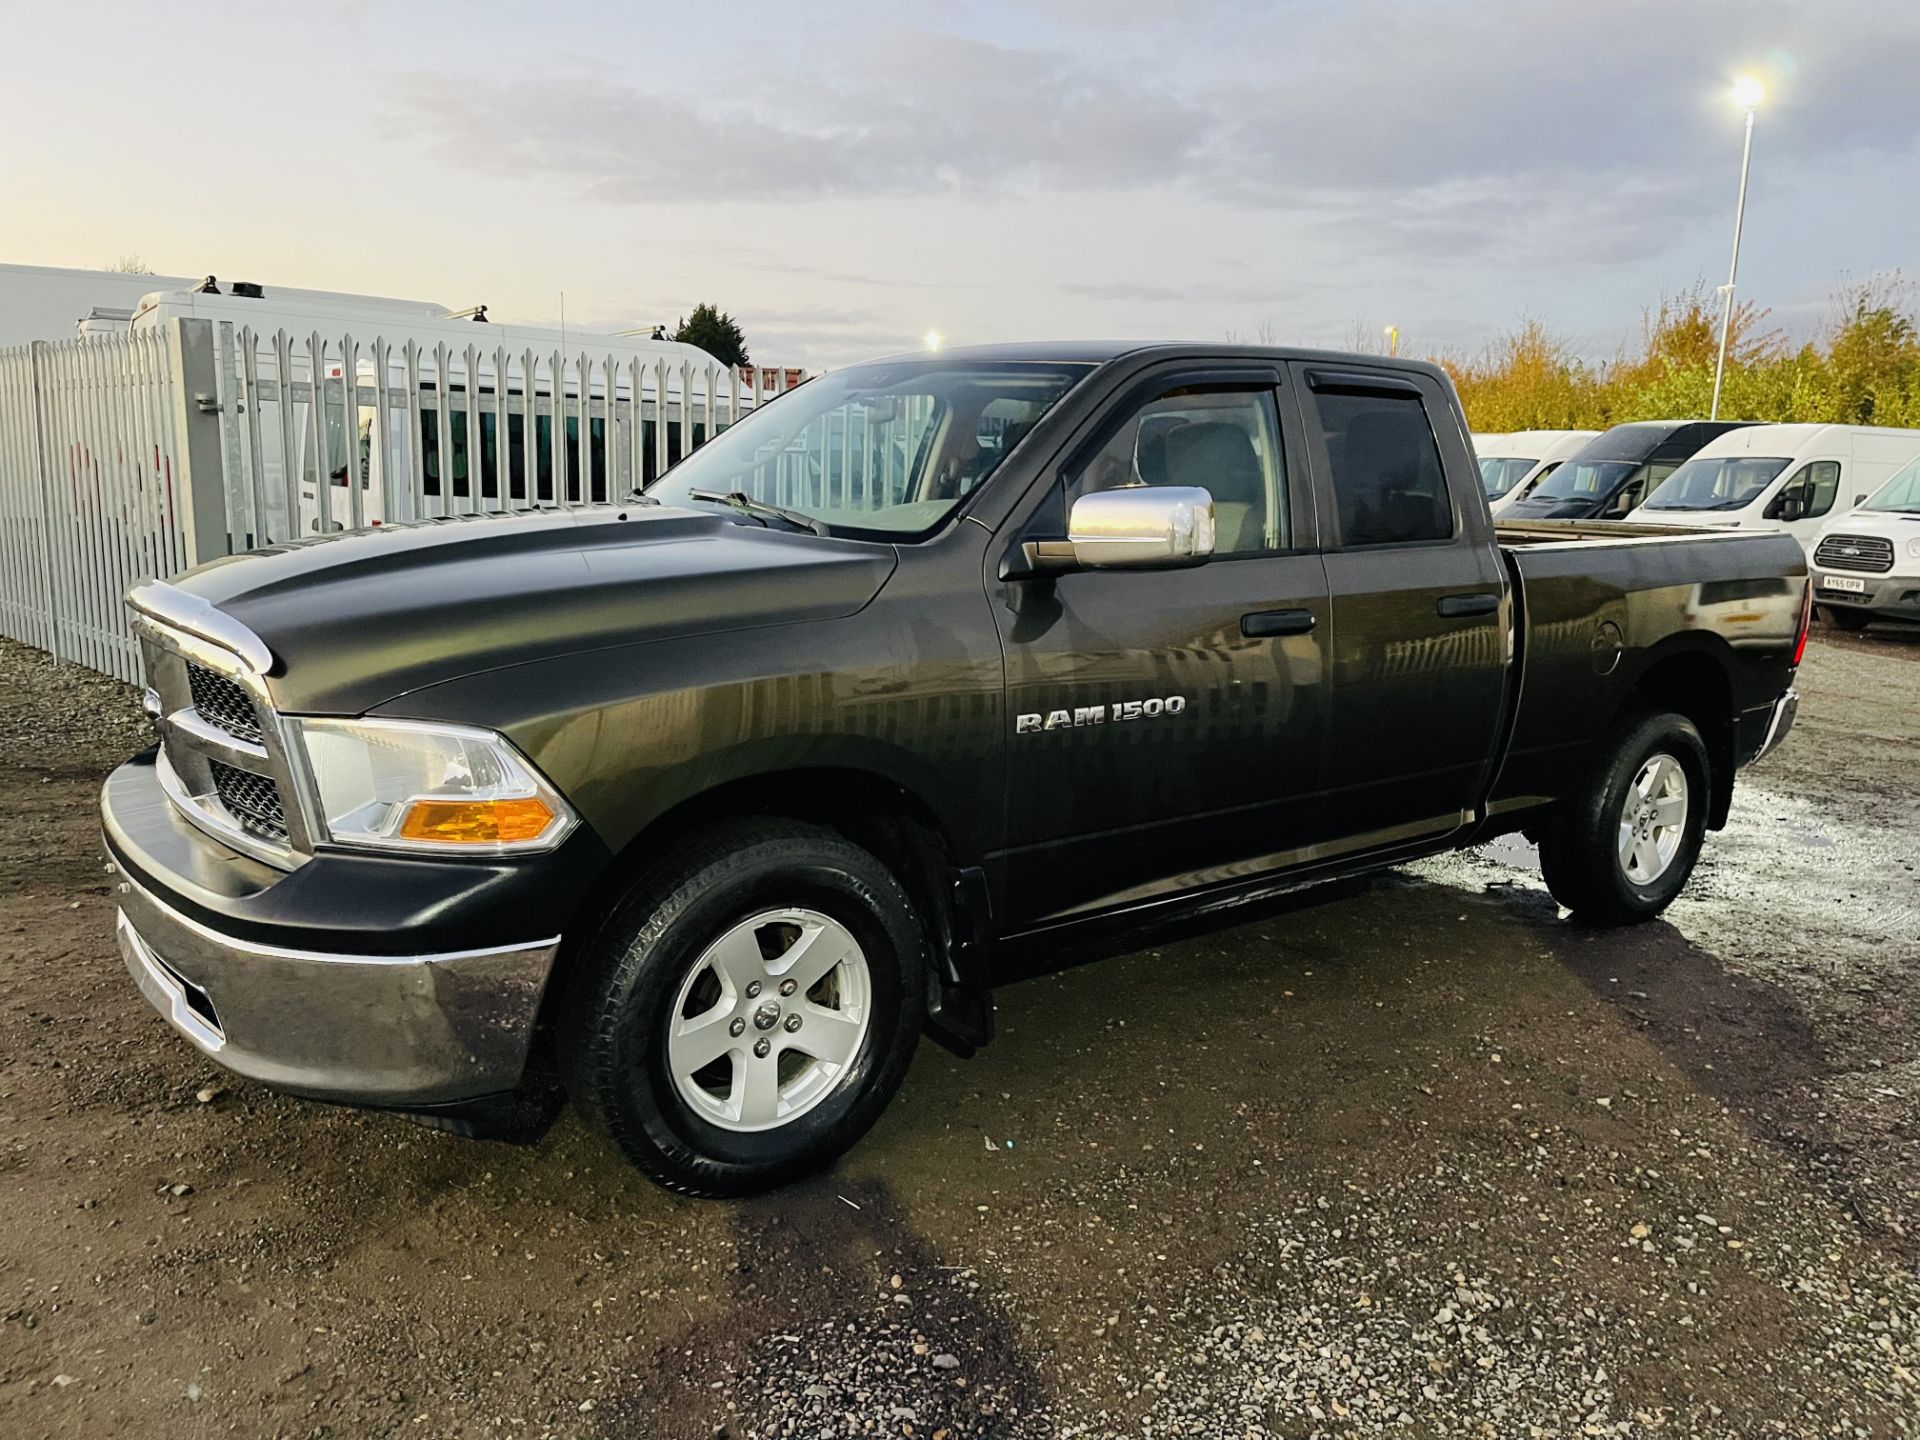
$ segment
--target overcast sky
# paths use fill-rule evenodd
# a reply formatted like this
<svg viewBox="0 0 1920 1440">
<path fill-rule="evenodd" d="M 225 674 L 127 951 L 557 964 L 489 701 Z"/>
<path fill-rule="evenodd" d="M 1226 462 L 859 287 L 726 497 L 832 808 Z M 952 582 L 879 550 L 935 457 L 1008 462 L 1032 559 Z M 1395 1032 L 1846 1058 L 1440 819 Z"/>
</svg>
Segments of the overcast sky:
<svg viewBox="0 0 1920 1440">
<path fill-rule="evenodd" d="M 1396 323 L 1411 350 L 1469 349 L 1534 313 L 1589 353 L 1607 353 L 1661 292 L 1725 276 L 1742 122 L 1726 91 L 1735 73 L 1758 73 L 1770 87 L 1758 121 L 1740 289 L 1796 330 L 1813 326 L 1840 280 L 1920 264 L 1920 4 L 1912 0 L 1390 3 L 1207 3 L 1203 0 L 963 0 L 941 5 L 794 0 L 784 3 L 329 3 L 4 0 L 0 77 L 0 261 L 90 267 L 136 251 L 156 270 L 492 306 L 497 318 L 551 322 L 610 329 L 666 320 L 707 299 L 737 314 L 759 359 L 827 365 L 913 345 L 930 328 L 958 341 L 1053 337 L 1248 337 L 1335 345 Z"/>
</svg>

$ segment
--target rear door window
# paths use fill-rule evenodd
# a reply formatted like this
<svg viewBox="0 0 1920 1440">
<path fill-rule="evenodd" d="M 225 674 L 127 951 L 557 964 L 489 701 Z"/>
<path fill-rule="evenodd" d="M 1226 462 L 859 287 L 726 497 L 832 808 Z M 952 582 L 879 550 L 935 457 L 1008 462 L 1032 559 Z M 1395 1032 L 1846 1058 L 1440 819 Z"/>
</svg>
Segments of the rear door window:
<svg viewBox="0 0 1920 1440">
<path fill-rule="evenodd" d="M 1340 548 L 1353 548 L 1441 541 L 1453 536 L 1453 513 L 1440 454 L 1425 407 L 1416 390 L 1400 393 L 1315 387 L 1306 393 L 1308 443 L 1313 462 L 1324 470 L 1334 495 Z"/>
</svg>

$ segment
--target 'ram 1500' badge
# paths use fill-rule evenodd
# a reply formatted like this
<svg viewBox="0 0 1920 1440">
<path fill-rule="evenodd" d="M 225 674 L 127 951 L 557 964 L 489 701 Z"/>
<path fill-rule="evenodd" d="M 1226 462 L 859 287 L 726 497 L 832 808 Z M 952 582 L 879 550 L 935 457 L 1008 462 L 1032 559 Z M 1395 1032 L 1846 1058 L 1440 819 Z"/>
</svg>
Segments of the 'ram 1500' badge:
<svg viewBox="0 0 1920 1440">
<path fill-rule="evenodd" d="M 1023 713 L 1016 716 L 1016 734 L 1023 734 L 1103 724 L 1109 720 L 1121 722 L 1181 714 L 1187 706 L 1186 696 L 1175 695 L 1138 701 L 1117 702 L 1110 706 L 1105 704 L 1053 710 L 1045 713 Z"/>
</svg>

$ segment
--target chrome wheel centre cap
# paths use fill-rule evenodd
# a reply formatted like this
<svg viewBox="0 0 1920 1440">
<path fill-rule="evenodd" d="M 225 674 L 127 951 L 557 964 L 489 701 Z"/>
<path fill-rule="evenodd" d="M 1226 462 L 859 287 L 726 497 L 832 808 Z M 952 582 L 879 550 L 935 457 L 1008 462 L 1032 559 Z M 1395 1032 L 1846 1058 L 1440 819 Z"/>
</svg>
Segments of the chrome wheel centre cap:
<svg viewBox="0 0 1920 1440">
<path fill-rule="evenodd" d="M 772 1030 L 779 1023 L 782 1013 L 780 1005 L 776 1002 L 769 1001 L 758 1006 L 753 1013 L 753 1024 L 756 1029 L 762 1031 Z"/>
</svg>

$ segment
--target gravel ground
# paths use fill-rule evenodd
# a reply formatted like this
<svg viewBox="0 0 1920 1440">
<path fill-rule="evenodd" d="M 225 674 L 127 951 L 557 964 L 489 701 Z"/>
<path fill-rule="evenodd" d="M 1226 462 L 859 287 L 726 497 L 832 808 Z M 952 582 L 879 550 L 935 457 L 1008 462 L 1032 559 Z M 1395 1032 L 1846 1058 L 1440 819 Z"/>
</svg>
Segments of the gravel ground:
<svg viewBox="0 0 1920 1440">
<path fill-rule="evenodd" d="M 1500 845 L 1324 892 L 1286 912 L 1006 988 L 997 1043 L 970 1063 L 924 1046 L 898 1104 L 831 1175 L 749 1203 L 687 1202 L 649 1187 L 569 1116 L 533 1147 L 472 1144 L 382 1117 L 298 1103 L 221 1075 L 144 1008 L 115 955 L 92 808 L 98 778 L 141 737 L 130 691 L 0 643 L 0 1123 L 0 1436 L 379 1436 L 728 1437 L 1891 1436 L 1920 1431 L 1920 886 L 1913 841 L 1920 832 L 1920 633 L 1841 637 L 1821 630 L 1803 673 L 1801 721 L 1787 748 L 1745 777 L 1732 822 L 1667 920 L 1629 932 L 1586 932 L 1558 918 L 1524 846 Z"/>
</svg>

